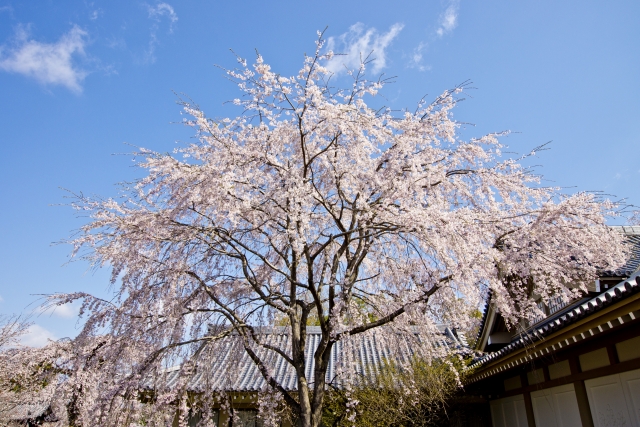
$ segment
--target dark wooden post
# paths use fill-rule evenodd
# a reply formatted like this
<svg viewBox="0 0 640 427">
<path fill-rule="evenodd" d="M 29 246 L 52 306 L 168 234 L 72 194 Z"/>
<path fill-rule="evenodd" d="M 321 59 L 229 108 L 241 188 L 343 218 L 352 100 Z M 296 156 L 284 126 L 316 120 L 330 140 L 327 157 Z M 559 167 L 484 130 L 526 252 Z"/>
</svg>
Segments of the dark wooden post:
<svg viewBox="0 0 640 427">
<path fill-rule="evenodd" d="M 526 412 L 527 417 L 528 427 L 536 427 L 534 414 L 532 405 L 531 396 L 529 391 L 525 391 L 523 394 Z"/>
<path fill-rule="evenodd" d="M 583 427 L 594 427 L 594 424 L 590 408 L 587 394 L 585 386 L 584 381 L 580 380 L 574 382 L 574 387 L 578 405 L 582 424 Z"/>
<path fill-rule="evenodd" d="M 581 420 L 583 427 L 594 427 L 594 425 L 585 385 L 583 379 L 573 382 Z M 569 360 L 572 375 L 575 375 L 581 372 L 579 361 L 577 356 L 572 356 Z"/>
</svg>

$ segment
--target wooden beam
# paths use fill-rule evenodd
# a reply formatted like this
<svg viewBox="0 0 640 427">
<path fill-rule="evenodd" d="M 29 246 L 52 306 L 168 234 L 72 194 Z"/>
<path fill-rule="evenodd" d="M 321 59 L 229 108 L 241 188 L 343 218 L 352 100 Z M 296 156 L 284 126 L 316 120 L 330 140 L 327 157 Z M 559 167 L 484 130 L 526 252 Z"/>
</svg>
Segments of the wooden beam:
<svg viewBox="0 0 640 427">
<path fill-rule="evenodd" d="M 572 365 L 572 375 L 533 385 L 528 385 L 499 394 L 499 398 L 508 397 L 526 392 L 531 392 L 545 389 L 576 382 L 579 381 L 583 381 L 595 378 L 617 374 L 633 370 L 640 369 L 640 358 L 591 370 L 584 372 L 574 373 Z"/>
<path fill-rule="evenodd" d="M 607 345 L 607 351 L 610 363 L 611 364 L 617 364 L 619 361 L 616 350 L 615 345 L 616 344 L 611 344 Z"/>
<path fill-rule="evenodd" d="M 481 367 L 472 374 L 471 382 L 475 382 L 474 378 L 480 379 L 481 375 L 487 372 L 499 369 L 511 363 L 516 365 L 520 364 L 519 359 L 525 358 L 529 359 L 531 354 L 535 352 L 544 353 L 544 348 L 555 345 L 554 353 L 574 346 L 574 337 L 578 338 L 579 342 L 590 341 L 594 338 L 589 332 L 590 328 L 597 332 L 598 326 L 605 325 L 609 322 L 615 323 L 613 330 L 629 328 L 629 322 L 617 326 L 619 318 L 625 317 L 628 313 L 640 310 L 640 292 L 630 297 L 618 302 L 595 313 L 587 316 L 552 333 L 541 340 L 526 346 L 504 356 L 491 361 Z M 640 323 L 640 319 L 631 322 L 633 330 Z M 596 333 L 596 337 L 602 334 Z M 585 338 L 580 337 L 583 333 Z"/>
<path fill-rule="evenodd" d="M 527 418 L 528 427 L 536 427 L 535 419 L 533 409 L 530 392 L 529 393 L 528 391 L 523 393 L 524 400 Z"/>
<path fill-rule="evenodd" d="M 573 383 L 579 410 L 581 421 L 583 427 L 594 427 L 594 424 L 591 412 L 587 394 L 585 386 L 583 380 L 578 380 Z"/>
</svg>

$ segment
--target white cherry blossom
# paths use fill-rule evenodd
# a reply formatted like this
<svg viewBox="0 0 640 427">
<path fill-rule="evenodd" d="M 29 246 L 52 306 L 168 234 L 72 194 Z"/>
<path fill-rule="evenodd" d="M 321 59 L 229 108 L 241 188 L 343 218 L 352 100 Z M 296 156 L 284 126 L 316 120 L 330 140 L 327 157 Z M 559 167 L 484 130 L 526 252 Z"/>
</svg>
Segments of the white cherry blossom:
<svg viewBox="0 0 640 427">
<path fill-rule="evenodd" d="M 370 108 L 365 102 L 383 89 L 384 81 L 366 82 L 362 70 L 354 70 L 352 85 L 346 89 L 334 88 L 320 39 L 315 55 L 307 57 L 298 75 L 280 76 L 258 55 L 254 67 L 239 59 L 241 68 L 227 72 L 244 95 L 233 102 L 245 109 L 240 117 L 213 120 L 191 102 L 183 106 L 198 140 L 170 154 L 140 150 L 145 177 L 126 189 L 121 199 L 93 199 L 79 196 L 75 207 L 91 218 L 72 241 L 75 257 L 112 270 L 113 299 L 103 300 L 81 292 L 50 297 L 55 305 L 81 300 L 86 323 L 74 344 L 70 373 L 63 387 L 82 425 L 113 425 L 138 419 L 166 421 L 180 407 L 185 418 L 189 377 L 206 373 L 212 356 L 206 344 L 233 335 L 241 344 L 237 359 L 246 351 L 266 379 L 264 407 L 273 407 L 274 392 L 297 412 L 301 427 L 319 426 L 331 349 L 339 342 L 345 347 L 337 371 L 344 386 L 355 380 L 350 371 L 350 339 L 374 332 L 385 341 L 391 358 L 401 342 L 410 342 L 415 353 L 425 358 L 446 356 L 445 349 L 431 344 L 442 322 L 463 330 L 473 322 L 471 315 L 491 288 L 495 305 L 512 327 L 539 314 L 534 298 L 573 297 L 595 278 L 598 268 L 613 269 L 625 259 L 620 235 L 607 228 L 605 220 L 617 207 L 589 193 L 566 194 L 546 186 L 516 158 L 502 157 L 501 133 L 461 140 L 451 112 L 465 87 L 447 91 L 429 104 L 422 103 L 414 113 Z M 306 327 L 312 317 L 321 326 L 322 338 L 314 353 L 315 369 L 309 377 L 305 371 Z M 292 394 L 276 381 L 271 356 L 278 355 L 297 375 L 297 391 Z M 276 324 L 290 327 L 291 341 L 283 348 L 262 342 L 262 329 Z M 219 390 L 203 390 L 198 398 L 210 405 L 226 398 Z M 182 380 L 168 388 L 162 382 L 171 366 L 180 368 Z"/>
</svg>

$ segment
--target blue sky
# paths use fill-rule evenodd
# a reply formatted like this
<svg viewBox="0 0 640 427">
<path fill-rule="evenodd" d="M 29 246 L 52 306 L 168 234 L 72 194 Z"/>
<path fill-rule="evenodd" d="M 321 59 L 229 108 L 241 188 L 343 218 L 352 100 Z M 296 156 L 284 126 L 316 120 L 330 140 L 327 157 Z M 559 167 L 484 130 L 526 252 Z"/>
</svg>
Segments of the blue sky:
<svg viewBox="0 0 640 427">
<path fill-rule="evenodd" d="M 265 2 L 177 1 L 0 1 L 0 182 L 0 233 L 0 313 L 28 313 L 36 308 L 39 294 L 77 290 L 107 294 L 108 271 L 87 271 L 88 265 L 67 262 L 70 246 L 51 244 L 66 238 L 83 223 L 66 204 L 64 189 L 109 197 L 117 194 L 115 183 L 140 176 L 127 155 L 115 155 L 133 150 L 128 144 L 165 152 L 193 136 L 191 130 L 175 123 L 181 120 L 176 92 L 194 99 L 211 117 L 235 114 L 223 103 L 238 96 L 235 88 L 216 65 L 232 68 L 237 63 L 229 49 L 250 60 L 257 48 L 272 68 L 284 75 L 295 73 L 301 65 L 304 52 L 313 52 L 316 32 L 325 28 L 336 52 L 348 53 L 339 60 L 352 65 L 362 51 L 373 51 L 372 78 L 381 73 L 398 78 L 383 90 L 384 103 L 395 108 L 412 107 L 426 93 L 428 99 L 469 79 L 475 88 L 455 112 L 456 119 L 469 123 L 464 133 L 478 136 L 490 131 L 514 131 L 504 142 L 520 153 L 552 140 L 551 148 L 536 159 L 547 182 L 574 190 L 599 190 L 640 206 L 640 133 L 638 129 L 640 114 L 640 1 L 457 1 L 437 0 L 381 2 L 330 1 L 318 2 L 284 1 Z M 25 342 L 32 344 L 77 334 L 76 307 L 64 307 L 53 313 L 35 313 L 35 324 Z"/>
</svg>

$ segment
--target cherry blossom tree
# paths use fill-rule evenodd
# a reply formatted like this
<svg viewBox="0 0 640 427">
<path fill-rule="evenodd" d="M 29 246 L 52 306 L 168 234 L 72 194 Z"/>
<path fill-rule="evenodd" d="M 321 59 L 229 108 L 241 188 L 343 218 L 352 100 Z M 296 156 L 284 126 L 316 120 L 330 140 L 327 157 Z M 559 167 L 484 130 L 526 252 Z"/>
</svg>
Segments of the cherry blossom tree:
<svg viewBox="0 0 640 427">
<path fill-rule="evenodd" d="M 166 412 L 167 403 L 184 402 L 189 377 L 204 372 L 212 356 L 209 344 L 233 337 L 263 375 L 265 396 L 276 396 L 292 409 L 300 426 L 318 426 L 321 418 L 332 349 L 342 345 L 336 374 L 347 391 L 351 383 L 349 343 L 359 335 L 376 333 L 386 344 L 387 358 L 408 341 L 414 352 L 427 359 L 446 356 L 446 350 L 431 343 L 440 322 L 465 330 L 489 288 L 495 305 L 511 326 L 540 314 L 534 299 L 573 298 L 595 277 L 598 268 L 614 269 L 624 258 L 620 235 L 607 228 L 604 218 L 616 210 L 613 204 L 590 193 L 567 194 L 540 184 L 540 179 L 518 159 L 503 155 L 498 133 L 463 141 L 451 112 L 465 87 L 446 91 L 430 103 L 420 102 L 414 112 L 370 108 L 365 101 L 382 90 L 385 80 L 364 80 L 365 65 L 350 74 L 352 81 L 347 89 L 333 87 L 330 72 L 322 66 L 333 54 L 323 52 L 321 37 L 314 55 L 306 57 L 299 73 L 289 78 L 273 72 L 260 55 L 252 66 L 240 59 L 240 68 L 226 71 L 243 95 L 233 103 L 243 110 L 237 118 L 212 119 L 193 103 L 184 102 L 185 124 L 195 129 L 197 140 L 168 154 L 142 149 L 136 154 L 145 177 L 125 187 L 121 199 L 95 199 L 79 195 L 74 206 L 91 217 L 71 241 L 74 257 L 111 269 L 113 298 L 105 300 L 83 293 L 53 295 L 50 301 L 58 305 L 81 299 L 86 325 L 75 341 L 78 360 L 73 385 L 79 391 L 78 419 L 86 425 L 120 424 L 141 406 L 135 404 L 153 378 L 152 396 L 145 403 Z M 304 368 L 310 318 L 320 326 L 321 338 L 312 350 L 313 370 L 309 376 Z M 277 380 L 275 361 L 283 361 L 296 377 L 295 391 L 288 390 Z M 264 330 L 277 323 L 286 327 L 291 338 L 281 345 L 264 339 Z M 173 365 L 179 366 L 182 380 L 172 387 L 163 387 L 160 380 Z"/>
<path fill-rule="evenodd" d="M 22 316 L 12 315 L 0 315 L 0 351 L 2 351 L 9 347 L 16 345 L 18 342 L 19 338 L 25 334 L 31 324 L 27 319 Z"/>
<path fill-rule="evenodd" d="M 20 408 L 38 403 L 45 401 L 54 404 L 54 396 L 58 390 L 57 384 L 60 374 L 70 373 L 65 366 L 70 354 L 70 341 L 51 342 L 40 348 L 26 346 L 20 343 L 20 338 L 26 333 L 32 324 L 27 317 L 15 315 L 9 316 L 0 316 L 0 424 L 4 425 L 11 424 L 16 411 L 22 415 L 27 415 Z"/>
</svg>

